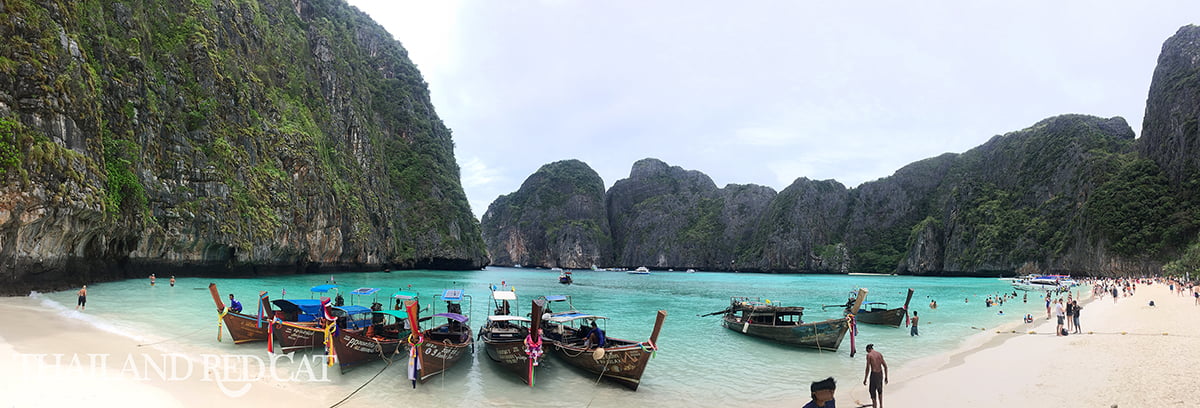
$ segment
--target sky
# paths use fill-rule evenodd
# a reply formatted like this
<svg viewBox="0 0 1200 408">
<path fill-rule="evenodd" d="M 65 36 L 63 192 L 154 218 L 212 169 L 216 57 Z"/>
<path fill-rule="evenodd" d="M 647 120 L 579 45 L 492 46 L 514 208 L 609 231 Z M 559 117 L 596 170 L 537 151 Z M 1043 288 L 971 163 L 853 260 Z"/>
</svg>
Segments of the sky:
<svg viewBox="0 0 1200 408">
<path fill-rule="evenodd" d="M 517 191 L 525 179 L 546 163 L 570 159 L 583 160 L 610 186 L 628 176 L 634 162 L 648 157 L 709 175 L 717 185 L 756 184 L 782 190 L 799 178 L 836 180 L 849 187 L 888 176 L 907 164 L 947 152 L 962 153 L 1000 134 L 1024 129 L 1047 117 L 1073 113 L 1125 118 L 1139 135 L 1149 86 L 1162 43 L 1184 25 L 1200 23 L 1199 1 L 880 1 L 868 2 L 758 1 L 410 0 L 347 0 L 385 27 L 406 49 L 428 84 L 437 114 L 452 131 L 462 183 L 475 216 L 481 217 L 495 198 Z"/>
</svg>

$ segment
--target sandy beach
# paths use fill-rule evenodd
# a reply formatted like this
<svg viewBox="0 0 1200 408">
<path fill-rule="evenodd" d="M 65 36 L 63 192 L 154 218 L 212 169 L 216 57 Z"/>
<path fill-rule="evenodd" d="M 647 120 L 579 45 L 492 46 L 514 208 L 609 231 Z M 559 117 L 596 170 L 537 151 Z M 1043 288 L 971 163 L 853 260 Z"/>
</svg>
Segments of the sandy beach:
<svg viewBox="0 0 1200 408">
<path fill-rule="evenodd" d="M 1200 339 L 1200 309 L 1191 297 L 1180 297 L 1157 284 L 1148 286 L 1140 285 L 1135 295 L 1118 299 L 1116 303 L 1109 297 L 1088 300 L 1083 307 L 1080 319 L 1084 333 L 1061 337 L 1054 336 L 1055 320 L 1039 316 L 1031 325 L 1018 322 L 987 330 L 971 338 L 960 350 L 890 367 L 890 385 L 885 387 L 884 400 L 887 407 L 949 406 L 992 407 L 1174 407 L 1198 406 L 1194 390 L 1200 389 L 1192 346 Z M 844 397 L 840 396 L 838 406 L 858 406 L 852 402 L 871 403 L 866 388 L 857 381 Z M 885 355 L 887 345 L 877 345 Z M 1148 306 L 1152 299 L 1157 306 Z"/>
<path fill-rule="evenodd" d="M 138 346 L 152 340 L 133 338 L 102 330 L 80 319 L 46 310 L 39 302 L 28 297 L 0 298 L 0 356 L 4 369 L 0 371 L 0 407 L 120 406 L 125 407 L 164 407 L 209 406 L 233 402 L 240 406 L 328 406 L 341 397 L 317 395 L 314 399 L 301 398 L 312 393 L 296 393 L 293 385 L 256 377 L 257 372 L 247 373 L 253 380 L 250 387 L 239 381 L 246 366 L 240 361 L 205 360 L 194 354 L 152 346 Z M 218 378 L 231 379 L 222 384 L 229 394 L 218 385 Z M 211 333 L 216 333 L 215 321 Z M 147 359 L 157 364 L 147 365 Z"/>
</svg>

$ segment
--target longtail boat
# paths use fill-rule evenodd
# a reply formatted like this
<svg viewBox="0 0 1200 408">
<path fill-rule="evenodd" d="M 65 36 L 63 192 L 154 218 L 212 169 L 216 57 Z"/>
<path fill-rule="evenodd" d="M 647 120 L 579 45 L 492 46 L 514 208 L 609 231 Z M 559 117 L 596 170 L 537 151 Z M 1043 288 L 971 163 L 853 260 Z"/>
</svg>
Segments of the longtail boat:
<svg viewBox="0 0 1200 408">
<path fill-rule="evenodd" d="M 266 302 L 266 292 L 260 292 L 257 314 L 253 315 L 229 310 L 222 300 L 215 283 L 210 283 L 209 289 L 217 309 L 219 320 L 219 326 L 224 324 L 235 344 L 267 340 L 271 313 L 270 303 Z M 220 326 L 218 332 L 218 341 L 222 340 Z"/>
<path fill-rule="evenodd" d="M 858 311 L 855 315 L 857 322 L 862 323 L 898 327 L 905 322 L 908 312 L 908 307 L 913 295 L 914 290 L 910 288 L 903 307 L 888 309 L 885 302 L 871 302 L 863 303 L 863 308 Z M 847 314 L 853 313 L 847 304 L 845 312 Z"/>
<path fill-rule="evenodd" d="M 324 335 L 320 321 L 324 314 L 322 303 L 320 299 L 278 299 L 270 302 L 280 309 L 275 312 L 269 335 L 273 344 L 278 344 L 283 353 L 324 346 Z M 346 328 L 346 322 L 358 322 L 365 316 L 370 316 L 372 311 L 381 309 L 382 305 L 375 301 L 370 309 L 359 306 L 333 306 L 332 314 L 336 317 L 344 317 L 339 323 L 342 328 Z M 354 295 L 369 295 L 378 292 L 379 288 L 359 288 L 352 292 L 352 300 Z M 309 290 L 313 293 L 326 293 L 337 287 L 333 285 L 319 285 Z M 373 319 L 377 321 L 382 320 L 381 316 Z M 363 327 L 350 327 L 355 330 Z M 274 351 L 269 345 L 269 351 Z"/>
<path fill-rule="evenodd" d="M 325 337 L 332 348 L 340 369 L 344 373 L 360 365 L 377 360 L 392 361 L 400 355 L 400 350 L 406 346 L 414 325 L 408 318 L 408 314 L 399 310 L 371 310 L 370 318 L 362 319 L 363 314 L 348 316 L 344 326 L 339 326 L 336 330 L 326 326 Z M 400 291 L 393 295 L 394 299 L 415 303 L 418 296 L 416 292 Z"/>
<path fill-rule="evenodd" d="M 822 351 L 836 351 L 851 327 L 851 318 L 839 318 L 807 323 L 802 321 L 803 307 L 791 307 L 768 303 L 758 298 L 742 297 L 733 297 L 729 308 L 723 311 L 709 314 L 723 314 L 722 325 L 731 330 L 748 335 L 794 346 L 812 348 Z M 859 295 L 850 309 L 857 311 L 866 297 L 867 289 L 860 289 Z"/>
<path fill-rule="evenodd" d="M 607 317 L 576 312 L 572 304 L 569 311 L 545 315 L 541 324 L 543 337 L 554 351 L 557 356 L 571 365 L 636 391 L 639 386 L 648 362 L 657 348 L 657 339 L 667 314 L 666 310 L 659 310 L 649 340 L 645 342 L 639 342 L 604 336 L 603 331 L 597 331 L 595 336 L 589 335 L 598 328 L 596 322 L 608 319 Z M 568 300 L 564 295 L 545 296 L 547 302 Z"/>
<path fill-rule="evenodd" d="M 414 380 L 414 389 L 417 381 L 424 383 L 435 375 L 440 374 L 451 368 L 465 355 L 474 350 L 474 339 L 468 323 L 469 317 L 462 313 L 462 301 L 470 301 L 470 296 L 457 289 L 448 289 L 438 296 L 445 303 L 447 312 L 434 314 L 432 318 L 445 318 L 446 322 L 430 329 L 420 331 L 420 336 L 410 337 L 410 379 Z"/>
<path fill-rule="evenodd" d="M 495 308 L 493 315 L 488 316 L 488 320 L 480 331 L 479 337 L 483 340 L 488 357 L 516 375 L 529 386 L 533 386 L 535 382 L 535 371 L 543 351 L 541 338 L 537 331 L 530 333 L 530 328 L 539 327 L 544 299 L 533 300 L 530 318 L 521 317 L 518 310 L 516 314 L 510 313 L 510 301 L 516 301 L 516 293 L 509 291 L 493 291 L 492 297 Z"/>
</svg>

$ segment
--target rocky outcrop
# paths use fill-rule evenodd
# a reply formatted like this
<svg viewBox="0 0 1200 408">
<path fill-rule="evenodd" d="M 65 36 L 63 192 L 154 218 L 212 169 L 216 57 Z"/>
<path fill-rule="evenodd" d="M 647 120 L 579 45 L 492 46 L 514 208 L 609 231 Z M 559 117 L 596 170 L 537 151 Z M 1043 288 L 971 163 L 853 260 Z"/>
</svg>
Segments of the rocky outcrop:
<svg viewBox="0 0 1200 408">
<path fill-rule="evenodd" d="M 473 269 L 487 265 L 486 250 L 459 181 L 450 133 L 434 112 L 425 83 L 401 46 L 385 30 L 342 0 L 289 0 L 177 2 L 64 2 L 24 0 L 6 2 L 0 9 L 0 37 L 7 38 L 0 54 L 0 287 L 7 293 L 149 274 L 233 274 L 288 273 L 335 269 L 410 268 Z"/>
<path fill-rule="evenodd" d="M 491 204 L 482 219 L 483 236 L 493 263 L 500 265 L 515 265 L 583 269 L 606 262 L 612 252 L 610 230 L 604 203 L 605 185 L 597 173 L 583 162 L 576 160 L 566 160 L 545 165 L 527 179 L 518 191 L 500 197 Z"/>
<path fill-rule="evenodd" d="M 1200 173 L 1200 157 L 1196 153 L 1200 148 L 1200 27 L 1189 25 L 1179 29 L 1176 34 L 1164 42 L 1150 86 L 1141 138 L 1138 143 L 1138 149 L 1144 156 L 1157 162 L 1173 184 L 1180 185 L 1186 180 L 1194 180 Z"/>
<path fill-rule="evenodd" d="M 780 272 L 812 272 L 841 273 L 847 270 L 846 260 L 838 246 L 842 241 L 840 234 L 848 206 L 849 192 L 842 184 L 833 180 L 816 181 L 801 177 L 782 191 L 768 204 L 748 249 L 737 263 L 737 270 Z"/>
</svg>

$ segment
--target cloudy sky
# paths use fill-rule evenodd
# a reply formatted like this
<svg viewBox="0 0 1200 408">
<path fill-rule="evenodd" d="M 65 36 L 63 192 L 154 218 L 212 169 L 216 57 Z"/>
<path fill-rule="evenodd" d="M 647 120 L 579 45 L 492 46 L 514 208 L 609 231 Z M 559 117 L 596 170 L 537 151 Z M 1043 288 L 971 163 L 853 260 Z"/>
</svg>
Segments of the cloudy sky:
<svg viewBox="0 0 1200 408">
<path fill-rule="evenodd" d="M 798 178 L 834 179 L 850 187 L 890 175 L 905 164 L 947 152 L 963 153 L 998 134 L 1023 129 L 1046 117 L 1068 113 L 1124 117 L 1139 135 L 1147 92 L 1161 44 L 1184 24 L 1200 24 L 1200 1 L 914 1 L 836 2 L 804 1 L 536 1 L 348 0 L 384 26 L 402 43 L 428 82 L 437 112 L 453 133 L 464 188 L 477 217 L 496 197 L 516 191 L 527 177 L 545 163 L 576 158 L 595 168 L 608 187 L 628 175 L 634 161 L 649 157 L 709 175 L 720 187 L 730 183 L 767 185 L 780 191 Z"/>
</svg>

